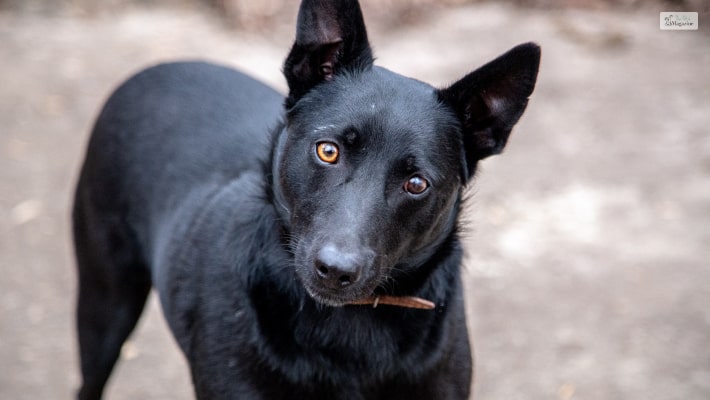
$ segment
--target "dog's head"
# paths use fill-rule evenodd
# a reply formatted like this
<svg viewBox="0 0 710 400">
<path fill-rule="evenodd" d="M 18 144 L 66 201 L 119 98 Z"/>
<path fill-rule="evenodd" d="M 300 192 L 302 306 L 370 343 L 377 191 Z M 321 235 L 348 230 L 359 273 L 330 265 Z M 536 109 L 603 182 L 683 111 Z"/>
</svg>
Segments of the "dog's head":
<svg viewBox="0 0 710 400">
<path fill-rule="evenodd" d="M 310 295 L 321 303 L 337 306 L 368 297 L 378 288 L 412 275 L 455 230 L 462 188 L 473 175 L 479 160 L 502 151 L 512 128 L 524 111 L 535 84 L 540 56 L 539 46 L 532 44 L 521 45 L 442 90 L 375 66 L 360 8 L 356 0 L 304 0 L 299 11 L 296 40 L 283 68 L 290 90 L 287 100 L 286 136 L 280 146 L 276 169 L 281 198 L 288 219 L 297 274 Z"/>
</svg>

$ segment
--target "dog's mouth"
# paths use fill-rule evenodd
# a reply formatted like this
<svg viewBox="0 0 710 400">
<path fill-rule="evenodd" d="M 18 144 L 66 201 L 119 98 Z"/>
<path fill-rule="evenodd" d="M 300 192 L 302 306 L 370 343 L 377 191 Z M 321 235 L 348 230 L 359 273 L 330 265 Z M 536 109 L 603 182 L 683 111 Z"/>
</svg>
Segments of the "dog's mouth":
<svg viewBox="0 0 710 400">
<path fill-rule="evenodd" d="M 372 306 L 372 308 L 376 308 L 380 305 L 426 310 L 432 310 L 436 308 L 435 303 L 429 300 L 414 296 L 404 296 L 378 295 L 371 292 L 367 294 L 353 296 L 346 293 L 335 293 L 332 291 L 312 288 L 308 285 L 304 285 L 309 295 L 317 302 L 324 305 L 332 307 L 357 306 Z"/>
<path fill-rule="evenodd" d="M 321 304 L 333 307 L 341 307 L 359 302 L 362 302 L 373 297 L 372 290 L 368 290 L 364 288 L 349 288 L 345 290 L 337 290 L 321 287 L 318 286 L 320 285 L 304 282 L 304 287 L 309 295 L 317 302 Z"/>
</svg>

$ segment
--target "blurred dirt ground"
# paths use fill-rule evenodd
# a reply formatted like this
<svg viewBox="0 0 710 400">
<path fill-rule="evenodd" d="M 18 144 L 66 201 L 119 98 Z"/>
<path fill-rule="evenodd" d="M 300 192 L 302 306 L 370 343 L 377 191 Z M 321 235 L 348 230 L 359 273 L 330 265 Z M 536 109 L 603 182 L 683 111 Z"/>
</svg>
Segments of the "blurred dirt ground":
<svg viewBox="0 0 710 400">
<path fill-rule="evenodd" d="M 453 8 L 435 7 L 396 25 L 374 5 L 364 9 L 379 65 L 442 86 L 519 43 L 532 40 L 542 45 L 543 56 L 538 88 L 504 155 L 485 161 L 469 201 L 466 276 L 471 331 L 477 360 L 475 391 L 477 399 L 572 399 L 705 400 L 710 398 L 710 40 L 708 10 L 641 7 L 582 9 L 520 9 L 509 5 L 476 4 Z M 295 13 L 267 29 L 230 29 L 201 7 L 129 7 L 94 14 L 0 11 L 0 399 L 71 399 L 78 382 L 73 310 L 76 286 L 68 224 L 71 193 L 91 124 L 104 99 L 119 82 L 137 70 L 160 61 L 201 58 L 236 66 L 283 90 L 285 85 L 279 69 L 292 39 Z M 188 370 L 152 298 L 147 312 L 124 352 L 108 391 L 108 399 L 192 399 Z M 659 11 L 700 11 L 701 31 L 659 31 Z"/>
</svg>

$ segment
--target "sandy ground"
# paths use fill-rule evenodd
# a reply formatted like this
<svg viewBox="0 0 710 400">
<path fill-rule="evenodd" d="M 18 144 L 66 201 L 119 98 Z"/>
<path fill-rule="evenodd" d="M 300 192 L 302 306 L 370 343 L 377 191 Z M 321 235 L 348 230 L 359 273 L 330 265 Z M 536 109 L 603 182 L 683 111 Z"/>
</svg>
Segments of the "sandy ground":
<svg viewBox="0 0 710 400">
<path fill-rule="evenodd" d="M 442 86 L 520 42 L 535 40 L 544 47 L 538 87 L 525 115 L 514 132 L 505 155 L 484 162 L 468 212 L 466 277 L 471 332 L 476 351 L 476 399 L 573 399 L 704 400 L 710 398 L 710 174 L 710 36 L 705 32 L 660 32 L 658 8 L 621 12 L 519 10 L 492 4 L 433 12 L 408 26 L 370 25 L 379 65 Z M 197 9 L 130 9 L 92 17 L 58 17 L 0 12 L 0 399 L 71 399 L 78 380 L 73 311 L 76 287 L 68 224 L 71 193 L 90 127 L 103 100 L 122 79 L 140 68 L 162 60 L 204 58 L 239 67 L 280 88 L 285 86 L 279 70 L 293 35 L 291 26 L 279 28 L 267 35 L 230 31 Z M 132 340 L 125 346 L 119 366 L 108 390 L 108 399 L 192 399 L 187 368 L 165 326 L 154 297 Z M 701 26 L 710 26 L 710 15 L 701 12 Z M 366 15 L 376 19 L 376 10 L 366 10 Z"/>
</svg>

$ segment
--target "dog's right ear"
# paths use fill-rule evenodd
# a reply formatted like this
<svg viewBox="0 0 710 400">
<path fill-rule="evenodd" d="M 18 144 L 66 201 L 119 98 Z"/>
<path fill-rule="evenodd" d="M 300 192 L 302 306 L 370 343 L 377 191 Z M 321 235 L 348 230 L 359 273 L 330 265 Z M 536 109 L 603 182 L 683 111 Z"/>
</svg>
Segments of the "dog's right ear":
<svg viewBox="0 0 710 400">
<path fill-rule="evenodd" d="M 469 176 L 473 174 L 478 161 L 488 156 L 500 153 L 506 144 L 511 130 L 523 113 L 535 86 L 540 62 L 540 47 L 533 43 L 526 43 L 515 47 L 501 56 L 467 75 L 449 87 L 438 92 L 440 99 L 453 108 L 460 120 L 462 131 Z"/>
<path fill-rule="evenodd" d="M 343 71 L 368 68 L 373 64 L 373 59 L 360 6 L 357 0 L 303 0 L 299 9 L 295 42 L 284 64 L 284 72 L 289 88 L 289 95 L 286 101 L 286 107 L 290 108 L 313 87 L 321 82 L 330 80 L 337 74 Z"/>
</svg>

